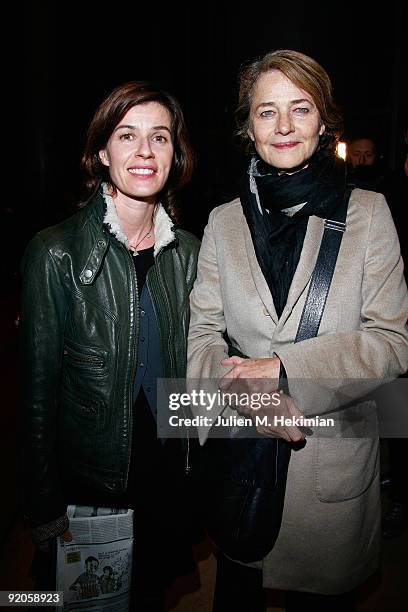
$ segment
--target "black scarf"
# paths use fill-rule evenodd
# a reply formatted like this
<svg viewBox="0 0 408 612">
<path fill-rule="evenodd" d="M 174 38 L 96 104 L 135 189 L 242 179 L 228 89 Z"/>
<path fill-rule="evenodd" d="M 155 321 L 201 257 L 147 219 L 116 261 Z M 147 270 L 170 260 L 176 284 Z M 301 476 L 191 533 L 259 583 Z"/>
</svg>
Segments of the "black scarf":
<svg viewBox="0 0 408 612">
<path fill-rule="evenodd" d="M 251 234 L 258 262 L 270 289 L 278 316 L 281 315 L 286 303 L 290 286 L 300 257 L 309 217 L 313 215 L 324 218 L 330 218 L 342 201 L 346 185 L 344 162 L 336 156 L 324 150 L 319 150 L 311 157 L 307 167 L 292 174 L 279 174 L 277 169 L 267 164 L 257 156 L 252 158 L 248 171 L 241 179 L 241 203 Z M 303 204 L 297 211 L 292 207 Z M 292 211 L 282 212 L 290 207 Z"/>
</svg>

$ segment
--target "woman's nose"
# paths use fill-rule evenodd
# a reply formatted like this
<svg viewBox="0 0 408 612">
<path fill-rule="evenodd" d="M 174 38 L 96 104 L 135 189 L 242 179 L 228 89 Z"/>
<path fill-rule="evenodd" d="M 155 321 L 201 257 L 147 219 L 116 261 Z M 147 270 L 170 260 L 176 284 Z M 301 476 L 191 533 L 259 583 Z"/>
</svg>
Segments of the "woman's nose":
<svg viewBox="0 0 408 612">
<path fill-rule="evenodd" d="M 276 126 L 275 132 L 278 133 L 285 135 L 293 131 L 293 125 L 291 117 L 289 113 L 279 113 Z"/>
<path fill-rule="evenodd" d="M 149 138 L 143 138 L 139 140 L 135 149 L 135 155 L 138 156 L 145 158 L 149 158 L 154 157 L 154 155 Z"/>
</svg>

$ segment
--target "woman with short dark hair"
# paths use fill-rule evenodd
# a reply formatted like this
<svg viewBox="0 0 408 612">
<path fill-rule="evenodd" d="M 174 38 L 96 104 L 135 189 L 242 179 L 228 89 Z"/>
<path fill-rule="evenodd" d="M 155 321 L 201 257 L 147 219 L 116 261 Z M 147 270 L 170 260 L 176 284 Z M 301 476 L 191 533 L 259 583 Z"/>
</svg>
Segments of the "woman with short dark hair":
<svg viewBox="0 0 408 612">
<path fill-rule="evenodd" d="M 141 610 L 148 600 L 153 609 L 161 609 L 164 585 L 180 572 L 190 569 L 191 560 L 187 543 L 183 546 L 182 503 L 184 469 L 189 470 L 189 457 L 178 440 L 158 441 L 156 431 L 156 380 L 160 377 L 184 377 L 186 364 L 186 336 L 189 319 L 189 295 L 195 275 L 199 240 L 177 226 L 177 192 L 189 181 L 194 163 L 182 111 L 173 96 L 147 82 L 133 82 L 117 87 L 100 105 L 89 127 L 83 161 L 91 196 L 79 212 L 59 225 L 45 229 L 33 238 L 24 255 L 21 324 L 24 383 L 26 435 L 26 507 L 37 549 L 33 570 L 42 589 L 40 557 L 48 554 L 59 535 L 70 538 L 66 503 L 134 508 L 135 543 L 133 596 Z"/>
</svg>

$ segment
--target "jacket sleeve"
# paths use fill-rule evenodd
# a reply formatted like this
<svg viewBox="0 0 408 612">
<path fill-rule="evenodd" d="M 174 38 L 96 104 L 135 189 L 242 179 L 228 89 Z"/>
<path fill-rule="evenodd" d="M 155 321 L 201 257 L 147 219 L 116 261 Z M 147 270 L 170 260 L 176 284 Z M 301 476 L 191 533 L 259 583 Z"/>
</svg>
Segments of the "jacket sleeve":
<svg viewBox="0 0 408 612">
<path fill-rule="evenodd" d="M 52 255 L 43 242 L 39 234 L 28 245 L 22 261 L 22 289 L 20 315 L 20 336 L 23 397 L 25 496 L 25 511 L 33 526 L 45 525 L 60 519 L 66 513 L 66 506 L 63 500 L 57 462 L 58 428 L 58 398 L 62 364 L 64 330 L 68 307 L 61 271 Z"/>
<path fill-rule="evenodd" d="M 214 219 L 211 212 L 208 224 L 205 230 L 197 264 L 197 277 L 190 298 L 191 311 L 188 344 L 187 377 L 187 387 L 189 391 L 202 390 L 215 395 L 218 390 L 218 380 L 231 369 L 231 366 L 222 366 L 220 361 L 228 356 L 228 345 L 224 338 L 224 333 L 226 329 L 219 279 L 216 249 L 212 224 Z M 191 406 L 191 410 L 195 416 L 200 416 L 216 418 L 223 411 L 223 407 L 216 404 L 209 415 L 204 406 Z M 199 441 L 203 444 L 208 436 L 211 425 L 198 426 Z M 227 406 L 226 411 L 230 410 Z"/>
<path fill-rule="evenodd" d="M 189 233 L 188 247 L 189 245 L 188 252 L 185 263 L 185 270 L 187 289 L 190 295 L 197 273 L 197 264 L 198 254 L 200 250 L 200 241 L 193 235 Z"/>
<path fill-rule="evenodd" d="M 407 331 L 408 301 L 407 289 L 403 273 L 403 266 L 397 233 L 384 197 L 380 194 L 376 194 L 373 206 L 366 252 L 362 285 L 362 302 L 360 329 L 328 334 L 277 349 L 276 353 L 284 365 L 289 381 L 306 379 L 323 380 L 331 380 L 331 386 L 340 388 L 347 381 L 354 379 L 372 380 L 372 389 L 383 381 L 395 378 L 406 371 L 408 367 L 408 335 Z M 313 412 L 325 411 L 322 406 Z M 312 407 L 303 406 L 307 413 Z M 367 391 L 371 390 L 368 383 Z"/>
<path fill-rule="evenodd" d="M 189 379 L 218 379 L 232 368 L 221 366 L 220 361 L 228 356 L 228 347 L 223 335 L 226 330 L 221 292 L 219 280 L 217 256 L 212 225 L 213 221 L 213 211 L 210 215 L 208 224 L 205 229 L 197 265 L 197 277 L 190 298 L 191 313 L 190 318 L 190 325 L 188 341 L 188 356 L 187 375 Z"/>
<path fill-rule="evenodd" d="M 185 230 L 176 229 L 179 247 L 176 251 L 178 255 L 180 265 L 184 275 L 188 295 L 190 294 L 197 274 L 197 261 L 200 248 L 200 240 L 193 234 Z"/>
</svg>

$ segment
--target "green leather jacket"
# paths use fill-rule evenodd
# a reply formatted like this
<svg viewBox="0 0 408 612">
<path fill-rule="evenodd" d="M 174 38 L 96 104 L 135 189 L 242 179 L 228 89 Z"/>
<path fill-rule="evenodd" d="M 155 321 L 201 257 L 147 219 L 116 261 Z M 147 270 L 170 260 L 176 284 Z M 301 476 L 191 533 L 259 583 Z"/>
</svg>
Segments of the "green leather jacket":
<svg viewBox="0 0 408 612">
<path fill-rule="evenodd" d="M 20 325 L 22 349 L 23 392 L 26 424 L 26 458 L 28 490 L 26 511 L 33 525 L 42 525 L 64 514 L 66 509 L 61 487 L 61 475 L 104 492 L 122 493 L 126 490 L 132 434 L 132 389 L 135 376 L 139 322 L 138 297 L 134 264 L 126 245 L 124 235 L 107 214 L 107 205 L 100 192 L 82 210 L 61 224 L 45 229 L 35 236 L 27 247 L 22 264 L 23 284 Z M 159 326 L 164 377 L 184 377 L 186 365 L 186 341 L 189 322 L 189 294 L 195 279 L 199 240 L 190 233 L 175 228 L 161 206 L 155 218 L 155 265 L 149 270 L 146 281 Z"/>
</svg>

